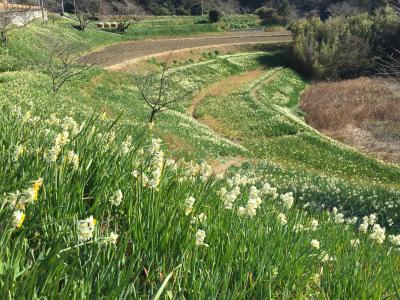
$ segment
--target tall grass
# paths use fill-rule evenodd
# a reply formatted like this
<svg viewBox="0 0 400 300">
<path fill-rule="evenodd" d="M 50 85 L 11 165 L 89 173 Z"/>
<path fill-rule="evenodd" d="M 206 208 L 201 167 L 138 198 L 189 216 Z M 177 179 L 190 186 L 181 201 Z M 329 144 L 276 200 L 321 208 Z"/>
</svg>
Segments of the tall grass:
<svg viewBox="0 0 400 300">
<path fill-rule="evenodd" d="M 325 297 L 379 299 L 383 297 L 395 298 L 400 279 L 398 275 L 399 260 L 397 251 L 387 244 L 379 245 L 373 235 L 353 233 L 353 221 L 338 222 L 338 212 L 324 212 L 313 215 L 292 206 L 293 198 L 280 189 L 276 190 L 258 178 L 237 176 L 215 179 L 206 164 L 188 163 L 164 159 L 159 140 L 151 140 L 151 132 L 147 131 L 131 139 L 117 133 L 119 124 L 100 118 L 84 119 L 76 123 L 70 118 L 30 114 L 15 107 L 2 109 L 0 115 L 2 135 L 0 186 L 3 197 L 0 213 L 1 247 L 0 289 L 3 299 L 24 298 L 149 298 L 155 296 L 163 298 L 231 298 L 235 299 Z M 58 133 L 66 136 L 65 132 L 69 132 L 68 139 L 62 142 L 56 159 L 50 160 L 49 150 L 54 149 Z M 88 239 L 79 239 L 82 222 L 93 228 Z M 40 177 L 44 184 L 37 189 L 37 201 L 27 192 Z M 26 216 L 20 227 L 15 221 L 14 211 L 23 212 Z M 70 150 L 79 156 L 78 163 L 70 163 Z M 232 190 L 240 191 L 239 196 L 230 196 Z M 16 151 L 21 144 L 25 145 L 24 151 Z M 97 222 L 86 220 L 92 215 Z"/>
</svg>

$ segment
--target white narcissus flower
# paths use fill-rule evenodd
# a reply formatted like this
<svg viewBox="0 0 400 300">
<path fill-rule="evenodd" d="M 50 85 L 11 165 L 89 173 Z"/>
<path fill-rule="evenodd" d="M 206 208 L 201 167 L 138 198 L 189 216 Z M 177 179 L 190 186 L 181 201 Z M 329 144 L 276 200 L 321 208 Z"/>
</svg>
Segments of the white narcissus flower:
<svg viewBox="0 0 400 300">
<path fill-rule="evenodd" d="M 23 145 L 19 145 L 19 143 L 15 148 L 13 155 L 13 161 L 16 162 L 18 161 L 21 156 L 22 156 L 25 151 L 25 147 Z"/>
<path fill-rule="evenodd" d="M 109 200 L 112 204 L 112 205 L 116 206 L 120 206 L 121 202 L 122 204 L 123 196 L 122 192 L 120 189 L 118 190 L 111 196 Z"/>
<path fill-rule="evenodd" d="M 317 240 L 313 239 L 311 242 L 311 246 L 317 249 L 321 248 L 320 247 L 320 242 Z"/>
<path fill-rule="evenodd" d="M 196 246 L 204 246 L 208 247 L 208 245 L 204 243 L 204 242 L 206 235 L 205 231 L 203 230 L 198 230 L 196 233 L 195 238 L 196 236 Z"/>
<path fill-rule="evenodd" d="M 96 219 L 94 219 L 92 215 L 88 218 L 83 220 L 79 220 L 77 225 L 78 237 L 79 241 L 81 241 L 85 242 L 89 240 L 93 237 L 93 234 L 94 228 L 96 224 Z"/>
<path fill-rule="evenodd" d="M 360 244 L 360 240 L 358 239 L 352 239 L 351 241 L 351 245 L 354 247 L 358 247 Z"/>
<path fill-rule="evenodd" d="M 390 235 L 389 237 L 389 241 L 394 245 L 396 246 L 400 246 L 400 235 Z"/>
<path fill-rule="evenodd" d="M 318 220 L 314 219 L 313 218 L 310 225 L 310 229 L 313 231 L 315 231 L 317 229 L 318 225 L 319 225 Z"/>
<path fill-rule="evenodd" d="M 367 223 L 362 223 L 361 225 L 360 223 L 359 230 L 360 232 L 365 233 L 368 231 L 369 224 Z"/>
<path fill-rule="evenodd" d="M 278 218 L 278 219 L 281 224 L 281 225 L 285 225 L 287 224 L 287 220 L 285 214 L 281 213 L 279 213 Z"/>
<path fill-rule="evenodd" d="M 109 242 L 115 245 L 117 242 L 119 235 L 113 232 L 112 231 L 109 237 Z"/>
<path fill-rule="evenodd" d="M 24 221 L 26 216 L 25 215 L 22 211 L 18 210 L 13 213 L 13 218 L 12 223 L 15 228 L 17 228 L 17 229 L 22 227 Z"/>
<path fill-rule="evenodd" d="M 131 149 L 132 143 L 132 136 L 128 135 L 130 136 L 127 136 L 126 140 L 122 143 L 121 147 L 121 151 L 122 155 L 124 155 L 128 154 Z"/>
<path fill-rule="evenodd" d="M 242 206 L 238 208 L 237 214 L 240 216 L 241 216 L 245 215 L 246 211 L 244 207 L 242 207 Z"/>
<path fill-rule="evenodd" d="M 337 224 L 343 224 L 345 222 L 344 217 L 345 216 L 341 213 L 337 213 L 336 215 L 335 213 L 334 222 Z"/>
<path fill-rule="evenodd" d="M 374 224 L 372 231 L 371 235 L 370 233 L 370 238 L 376 242 L 376 243 L 381 244 L 383 243 L 386 237 L 385 235 L 385 231 L 386 231 L 384 227 L 382 227 L 378 224 Z"/>
<path fill-rule="evenodd" d="M 193 197 L 188 197 L 190 198 L 186 199 L 185 203 L 186 209 L 185 213 L 186 215 L 190 215 L 191 214 L 193 210 L 193 206 L 195 202 L 196 199 Z"/>
<path fill-rule="evenodd" d="M 293 206 L 294 202 L 294 200 L 293 193 L 291 192 L 284 194 L 280 196 L 283 204 L 285 208 L 289 209 Z"/>
<path fill-rule="evenodd" d="M 74 170 L 77 170 L 79 166 L 79 155 L 77 154 L 72 150 L 67 152 L 67 162 L 72 165 Z"/>
</svg>

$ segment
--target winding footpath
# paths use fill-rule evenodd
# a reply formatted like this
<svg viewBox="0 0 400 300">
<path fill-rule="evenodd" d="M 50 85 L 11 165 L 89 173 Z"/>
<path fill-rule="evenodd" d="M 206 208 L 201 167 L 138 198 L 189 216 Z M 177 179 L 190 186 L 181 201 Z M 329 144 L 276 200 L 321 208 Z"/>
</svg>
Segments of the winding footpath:
<svg viewBox="0 0 400 300">
<path fill-rule="evenodd" d="M 94 52 L 90 53 L 84 57 L 83 61 L 89 63 L 95 63 L 110 71 L 122 71 L 126 70 L 128 66 L 153 57 L 157 57 L 184 51 L 189 52 L 193 50 L 197 50 L 230 46 L 279 43 L 292 41 L 292 36 L 289 32 L 279 33 L 271 33 L 260 31 L 252 31 L 248 32 L 239 32 L 216 36 L 208 36 L 146 40 L 129 42 L 122 43 L 106 47 Z M 211 131 L 215 130 L 202 120 L 196 119 L 195 115 L 197 106 L 208 96 L 222 96 L 227 95 L 256 80 L 262 79 L 264 71 L 259 69 L 227 77 L 204 89 L 197 95 L 193 98 L 192 102 L 187 111 L 188 115 L 198 122 L 207 126 Z M 241 156 L 236 157 L 222 157 L 217 160 L 212 160 L 210 164 L 215 174 L 218 175 L 223 173 L 231 167 L 240 165 L 252 160 Z"/>
</svg>

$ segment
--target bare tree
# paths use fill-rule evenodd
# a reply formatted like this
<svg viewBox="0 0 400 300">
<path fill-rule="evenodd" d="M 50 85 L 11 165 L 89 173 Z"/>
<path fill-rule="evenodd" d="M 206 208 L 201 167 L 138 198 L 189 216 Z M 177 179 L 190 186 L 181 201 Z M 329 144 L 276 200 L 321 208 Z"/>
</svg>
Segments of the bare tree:
<svg viewBox="0 0 400 300">
<path fill-rule="evenodd" d="M 140 96 L 141 98 L 150 109 L 148 124 L 152 124 L 157 114 L 158 114 L 174 107 L 174 106 L 188 98 L 194 92 L 190 91 L 184 91 L 181 93 L 176 94 L 176 85 L 173 79 L 173 73 L 170 72 L 168 68 L 168 62 L 166 62 L 161 65 L 161 72 L 150 72 L 144 75 L 141 75 L 135 72 L 133 74 L 133 82 L 139 90 Z"/>
<path fill-rule="evenodd" d="M 82 51 L 80 51 L 78 46 L 66 45 L 58 41 L 51 50 L 47 61 L 45 62 L 44 67 L 51 79 L 52 89 L 54 93 L 58 92 L 63 85 L 69 80 L 83 73 L 88 70 L 94 66 L 94 64 L 83 64 L 81 60 L 82 56 Z"/>
<path fill-rule="evenodd" d="M 384 58 L 380 57 L 375 60 L 375 64 L 378 74 L 379 75 L 387 78 L 396 83 L 396 87 L 400 85 L 400 49 L 393 49 L 391 54 L 387 54 Z M 400 25 L 400 0 L 397 0 L 396 3 L 392 2 L 396 20 Z"/>
<path fill-rule="evenodd" d="M 115 17 L 118 24 L 118 31 L 122 32 L 126 31 L 132 24 L 138 22 L 143 18 L 144 14 L 144 10 L 138 2 L 134 0 L 114 0 L 105 2 L 105 8 L 108 13 L 114 17 Z"/>
<path fill-rule="evenodd" d="M 99 13 L 100 9 L 100 0 L 74 0 L 75 17 L 78 22 L 79 22 L 78 29 L 84 31 L 89 24 L 94 20 L 95 20 Z"/>
<path fill-rule="evenodd" d="M 221 9 L 222 11 L 228 15 L 231 15 L 239 12 L 240 10 L 239 2 L 238 2 L 234 0 L 218 0 L 217 3 L 217 4 Z"/>
<path fill-rule="evenodd" d="M 395 12 L 397 22 L 400 23 L 400 0 L 397 0 L 397 3 L 394 3 L 392 6 Z"/>
<path fill-rule="evenodd" d="M 336 3 L 331 5 L 327 10 L 331 17 L 338 17 L 342 16 L 343 17 L 352 16 L 366 11 L 366 10 L 358 6 L 356 2 L 355 4 L 353 0 L 348 2 L 342 2 Z"/>
<path fill-rule="evenodd" d="M 30 13 L 34 10 L 30 6 L 14 5 L 7 3 L 0 6 L 0 45 L 7 47 L 8 45 L 8 36 L 10 31 L 18 28 L 22 28 L 29 24 L 33 19 Z"/>
</svg>

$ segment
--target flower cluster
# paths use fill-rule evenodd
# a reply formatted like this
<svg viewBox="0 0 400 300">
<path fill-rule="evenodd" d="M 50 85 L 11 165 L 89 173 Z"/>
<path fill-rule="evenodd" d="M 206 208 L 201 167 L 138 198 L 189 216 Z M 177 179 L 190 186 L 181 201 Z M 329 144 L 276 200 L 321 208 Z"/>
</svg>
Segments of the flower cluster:
<svg viewBox="0 0 400 300">
<path fill-rule="evenodd" d="M 116 206 L 120 206 L 122 202 L 123 198 L 123 195 L 121 190 L 120 189 L 118 190 L 110 197 L 109 201 L 110 201 L 112 205 Z"/>
<path fill-rule="evenodd" d="M 69 141 L 69 133 L 66 129 L 61 133 L 57 134 L 55 138 L 54 139 L 52 148 L 47 151 L 47 153 L 45 153 L 45 157 L 48 162 L 56 162 L 62 149 L 62 146 L 66 145 Z"/>
<path fill-rule="evenodd" d="M 71 165 L 72 165 L 73 169 L 76 170 L 78 169 L 79 165 L 79 155 L 72 150 L 69 150 L 67 154 L 67 163 Z"/>
<path fill-rule="evenodd" d="M 128 154 L 131 150 L 133 139 L 132 141 L 132 136 L 129 135 L 121 145 L 121 154 L 124 156 Z"/>
<path fill-rule="evenodd" d="M 257 210 L 260 206 L 262 203 L 261 197 L 260 196 L 260 192 L 255 186 L 251 186 L 250 189 L 248 201 L 246 207 L 240 207 L 238 210 L 238 214 L 241 215 L 246 215 L 250 217 L 252 217 L 256 216 Z"/>
<path fill-rule="evenodd" d="M 93 234 L 96 223 L 96 219 L 93 218 L 93 216 L 89 216 L 91 217 L 81 220 L 79 220 L 77 225 L 78 239 L 81 242 L 85 242 L 89 240 L 93 237 Z"/>
<path fill-rule="evenodd" d="M 195 241 L 196 246 L 201 247 L 199 246 L 204 246 L 208 247 L 208 245 L 204 243 L 205 237 L 206 239 L 206 234 L 204 230 L 200 230 L 200 229 L 196 232 L 195 237 L 196 240 Z"/>
<path fill-rule="evenodd" d="M 13 214 L 13 219 L 12 223 L 15 228 L 21 228 L 26 216 L 24 212 L 23 212 L 28 204 L 35 203 L 38 199 L 39 191 L 43 184 L 43 179 L 39 178 L 33 182 L 32 186 L 26 189 L 21 192 L 17 190 L 15 193 L 8 193 L 5 198 L 5 202 L 11 210 L 15 210 Z"/>
<path fill-rule="evenodd" d="M 227 209 L 232 209 L 233 207 L 233 205 L 236 200 L 241 193 L 240 188 L 239 186 L 235 186 L 231 191 L 227 192 L 227 190 L 225 187 L 221 188 L 220 193 L 221 196 L 224 204 L 224 208 Z"/>
<path fill-rule="evenodd" d="M 280 197 L 282 201 L 283 205 L 286 209 L 290 209 L 293 205 L 294 203 L 294 199 L 292 191 L 287 193 L 280 196 Z"/>
<path fill-rule="evenodd" d="M 150 177 L 149 177 L 147 182 L 147 186 L 153 189 L 157 188 L 160 182 L 164 164 L 164 154 L 162 150 L 161 149 L 161 140 L 159 139 L 153 139 L 149 151 L 152 156 L 152 159 L 150 169 Z"/>
<path fill-rule="evenodd" d="M 190 197 L 186 199 L 185 204 L 186 209 L 185 212 L 186 215 L 190 215 L 193 211 L 193 207 L 195 202 L 195 198 L 194 197 Z"/>
</svg>

